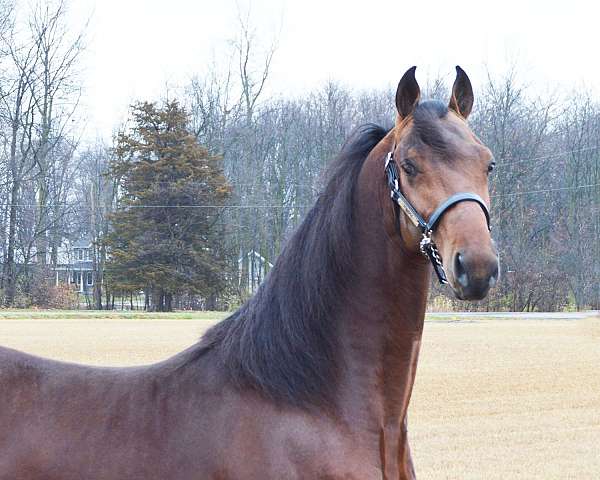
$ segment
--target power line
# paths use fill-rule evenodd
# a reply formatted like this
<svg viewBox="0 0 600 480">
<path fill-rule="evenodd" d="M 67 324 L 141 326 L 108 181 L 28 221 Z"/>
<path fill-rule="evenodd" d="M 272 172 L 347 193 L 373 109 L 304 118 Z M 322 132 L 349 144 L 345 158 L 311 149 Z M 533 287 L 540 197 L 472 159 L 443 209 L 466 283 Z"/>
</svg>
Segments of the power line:
<svg viewBox="0 0 600 480">
<path fill-rule="evenodd" d="M 198 204 L 194 205 L 130 205 L 125 208 L 129 208 L 191 208 L 259 208 L 308 208 L 312 206 L 300 205 L 215 205 Z M 29 208 L 38 207 L 40 206 L 36 204 L 0 204 L 0 206 L 5 207 Z M 79 203 L 63 203 L 59 204 L 49 204 L 45 205 L 45 208 L 60 206 L 70 207 L 79 206 Z"/>
<path fill-rule="evenodd" d="M 242 209 L 261 208 L 307 208 L 311 206 L 299 205 L 266 205 L 130 205 L 124 208 L 238 208 Z"/>
<path fill-rule="evenodd" d="M 313 207 L 311 205 L 296 205 L 292 204 L 288 205 L 279 204 L 275 205 L 271 204 L 230 205 L 195 204 L 189 205 L 165 205 L 159 204 L 157 205 L 130 205 L 125 208 L 141 208 L 145 209 L 154 208 L 211 208 L 244 209 L 260 209 L 293 208 L 300 209 Z M 544 193 L 560 191 L 566 191 L 591 188 L 600 187 L 600 182 L 593 184 L 587 184 L 568 187 L 559 187 L 555 188 L 513 192 L 491 195 L 491 198 L 495 198 L 509 196 L 523 195 Z M 18 208 L 31 208 L 40 206 L 36 204 L 0 204 L 1 207 L 10 207 L 14 206 Z M 50 207 L 61 206 L 70 207 L 79 206 L 79 203 L 58 203 L 54 204 L 48 204 L 44 207 Z"/>
<path fill-rule="evenodd" d="M 600 145 L 596 145 L 578 149 L 563 151 L 552 154 L 541 156 L 522 159 L 508 162 L 503 162 L 498 164 L 498 167 L 502 167 L 517 164 L 528 162 L 537 162 L 542 160 L 546 160 L 559 157 L 573 153 L 578 153 L 600 149 Z"/>
<path fill-rule="evenodd" d="M 491 198 L 522 195 L 529 194 L 545 193 L 549 192 L 564 191 L 582 189 L 597 187 L 600 187 L 600 182 L 595 184 L 579 185 L 571 187 L 561 187 L 549 189 L 534 190 L 530 191 L 518 192 L 512 192 L 501 194 L 492 195 Z"/>
</svg>

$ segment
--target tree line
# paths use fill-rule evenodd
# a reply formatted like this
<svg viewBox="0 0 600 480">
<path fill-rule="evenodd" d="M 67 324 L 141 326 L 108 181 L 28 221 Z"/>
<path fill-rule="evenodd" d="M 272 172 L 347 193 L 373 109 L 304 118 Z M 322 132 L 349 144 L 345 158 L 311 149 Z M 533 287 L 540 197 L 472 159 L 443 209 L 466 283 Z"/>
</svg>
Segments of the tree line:
<svg viewBox="0 0 600 480">
<path fill-rule="evenodd" d="M 230 308 L 248 296 L 259 278 L 251 270 L 270 267 L 285 242 L 321 192 L 324 169 L 356 126 L 368 122 L 391 126 L 394 116 L 393 89 L 356 90 L 332 81 L 314 90 L 291 96 L 267 96 L 265 90 L 276 49 L 270 44 L 263 49 L 247 23 L 241 22 L 225 68 L 207 67 L 166 99 L 152 99 L 132 105 L 130 121 L 114 139 L 82 144 L 74 117 L 81 83 L 76 66 L 82 51 L 82 38 L 65 28 L 63 2 L 40 4 L 32 9 L 25 28 L 18 28 L 9 3 L 0 5 L 7 13 L 1 27 L 0 130 L 3 147 L 0 159 L 0 247 L 3 261 L 0 287 L 4 306 L 51 305 L 69 293 L 54 283 L 53 270 L 68 239 L 91 238 L 94 281 L 88 305 L 95 308 L 114 308 L 116 299 L 134 306 L 133 298 L 143 294 L 145 308 Z M 496 310 L 544 310 L 600 308 L 600 104 L 591 91 L 566 92 L 555 96 L 540 95 L 519 81 L 519 71 L 513 70 L 475 86 L 476 104 L 469 123 L 494 154 L 498 166 L 491 178 L 493 232 L 501 257 L 501 281 L 487 300 L 470 308 Z M 466 308 L 436 286 L 431 297 L 431 308 Z M 445 99 L 450 87 L 446 78 L 433 78 L 427 85 L 425 97 Z M 150 128 L 156 128 L 151 141 L 147 141 Z M 132 208 L 150 204 L 152 209 Z"/>
<path fill-rule="evenodd" d="M 518 81 L 518 72 L 513 71 L 500 78 L 490 78 L 477 89 L 475 110 L 470 118 L 471 127 L 494 154 L 498 166 L 491 178 L 493 234 L 500 252 L 502 281 L 485 302 L 471 307 L 492 310 L 543 310 L 600 308 L 600 105 L 590 92 L 576 92 L 560 98 L 539 97 Z M 275 259 L 283 242 L 313 203 L 321 188 L 321 175 L 328 161 L 337 151 L 356 126 L 369 121 L 389 126 L 393 118 L 393 90 L 356 92 L 333 82 L 316 91 L 294 99 L 267 100 L 252 116 L 252 122 L 231 120 L 215 135 L 210 126 L 223 125 L 223 118 L 206 119 L 203 109 L 191 103 L 191 111 L 213 138 L 223 153 L 236 204 L 257 207 L 232 210 L 229 214 L 231 224 L 236 226 L 231 239 L 238 251 L 257 250 L 267 259 Z M 464 303 L 453 301 L 446 290 L 433 288 L 432 308 L 464 308 Z M 427 96 L 442 99 L 450 89 L 444 80 L 430 82 Z"/>
</svg>

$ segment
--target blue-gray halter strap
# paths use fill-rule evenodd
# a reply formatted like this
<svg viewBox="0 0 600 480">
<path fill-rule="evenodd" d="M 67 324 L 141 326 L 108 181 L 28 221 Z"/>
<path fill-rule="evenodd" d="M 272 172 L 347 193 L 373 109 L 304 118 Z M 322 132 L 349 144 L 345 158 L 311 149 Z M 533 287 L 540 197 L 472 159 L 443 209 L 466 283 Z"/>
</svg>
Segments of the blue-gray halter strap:
<svg viewBox="0 0 600 480">
<path fill-rule="evenodd" d="M 445 212 L 450 208 L 456 204 L 465 201 L 472 201 L 477 203 L 482 209 L 485 215 L 488 228 L 491 230 L 489 209 L 481 197 L 477 194 L 465 192 L 457 193 L 451 196 L 439 205 L 427 221 L 419 214 L 400 190 L 398 169 L 393 157 L 393 150 L 387 154 L 385 165 L 385 171 L 389 188 L 391 192 L 391 197 L 395 204 L 399 206 L 412 223 L 421 230 L 423 236 L 420 245 L 420 250 L 431 262 L 440 284 L 447 284 L 448 282 L 444 269 L 442 259 L 436 245 L 431 237 L 436 226 Z"/>
</svg>

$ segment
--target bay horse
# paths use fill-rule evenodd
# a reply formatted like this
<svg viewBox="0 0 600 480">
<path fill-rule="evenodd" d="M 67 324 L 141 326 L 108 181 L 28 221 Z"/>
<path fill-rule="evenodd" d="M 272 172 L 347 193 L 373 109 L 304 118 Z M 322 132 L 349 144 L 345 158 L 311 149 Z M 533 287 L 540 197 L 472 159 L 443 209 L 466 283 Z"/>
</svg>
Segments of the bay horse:
<svg viewBox="0 0 600 480">
<path fill-rule="evenodd" d="M 498 277 L 498 257 L 488 229 L 488 174 L 494 165 L 491 154 L 465 123 L 474 102 L 469 78 L 458 66 L 449 104 L 421 99 L 414 66 L 403 75 L 396 92 L 396 125 L 389 131 L 373 125 L 362 127 L 347 142 L 331 166 L 327 183 L 318 200 L 287 244 L 257 293 L 233 314 L 209 330 L 197 344 L 167 360 L 150 366 L 129 368 L 96 368 L 48 360 L 5 348 L 0 349 L 0 480 L 224 480 L 339 479 L 384 480 L 415 478 L 407 437 L 406 414 L 416 371 L 432 267 L 461 299 L 482 299 Z"/>
</svg>

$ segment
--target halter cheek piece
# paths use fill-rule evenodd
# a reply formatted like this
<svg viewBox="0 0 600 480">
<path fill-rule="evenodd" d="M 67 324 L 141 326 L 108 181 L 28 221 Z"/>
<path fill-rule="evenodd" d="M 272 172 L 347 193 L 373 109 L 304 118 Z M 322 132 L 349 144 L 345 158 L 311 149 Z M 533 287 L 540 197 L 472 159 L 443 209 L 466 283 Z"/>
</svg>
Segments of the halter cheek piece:
<svg viewBox="0 0 600 480">
<path fill-rule="evenodd" d="M 393 159 L 393 150 L 387 154 L 385 165 L 385 171 L 388 185 L 391 191 L 391 196 L 392 200 L 405 214 L 414 225 L 421 230 L 422 237 L 420 244 L 420 252 L 430 260 L 440 284 L 447 284 L 448 282 L 443 265 L 442 259 L 436 245 L 432 239 L 432 235 L 436 226 L 445 212 L 451 207 L 461 202 L 468 201 L 476 202 L 482 209 L 485 214 L 488 230 L 491 230 L 490 223 L 490 216 L 488 208 L 481 197 L 473 193 L 458 193 L 451 196 L 439 205 L 427 221 L 421 216 L 402 193 L 399 186 L 399 176 L 397 164 Z"/>
</svg>

